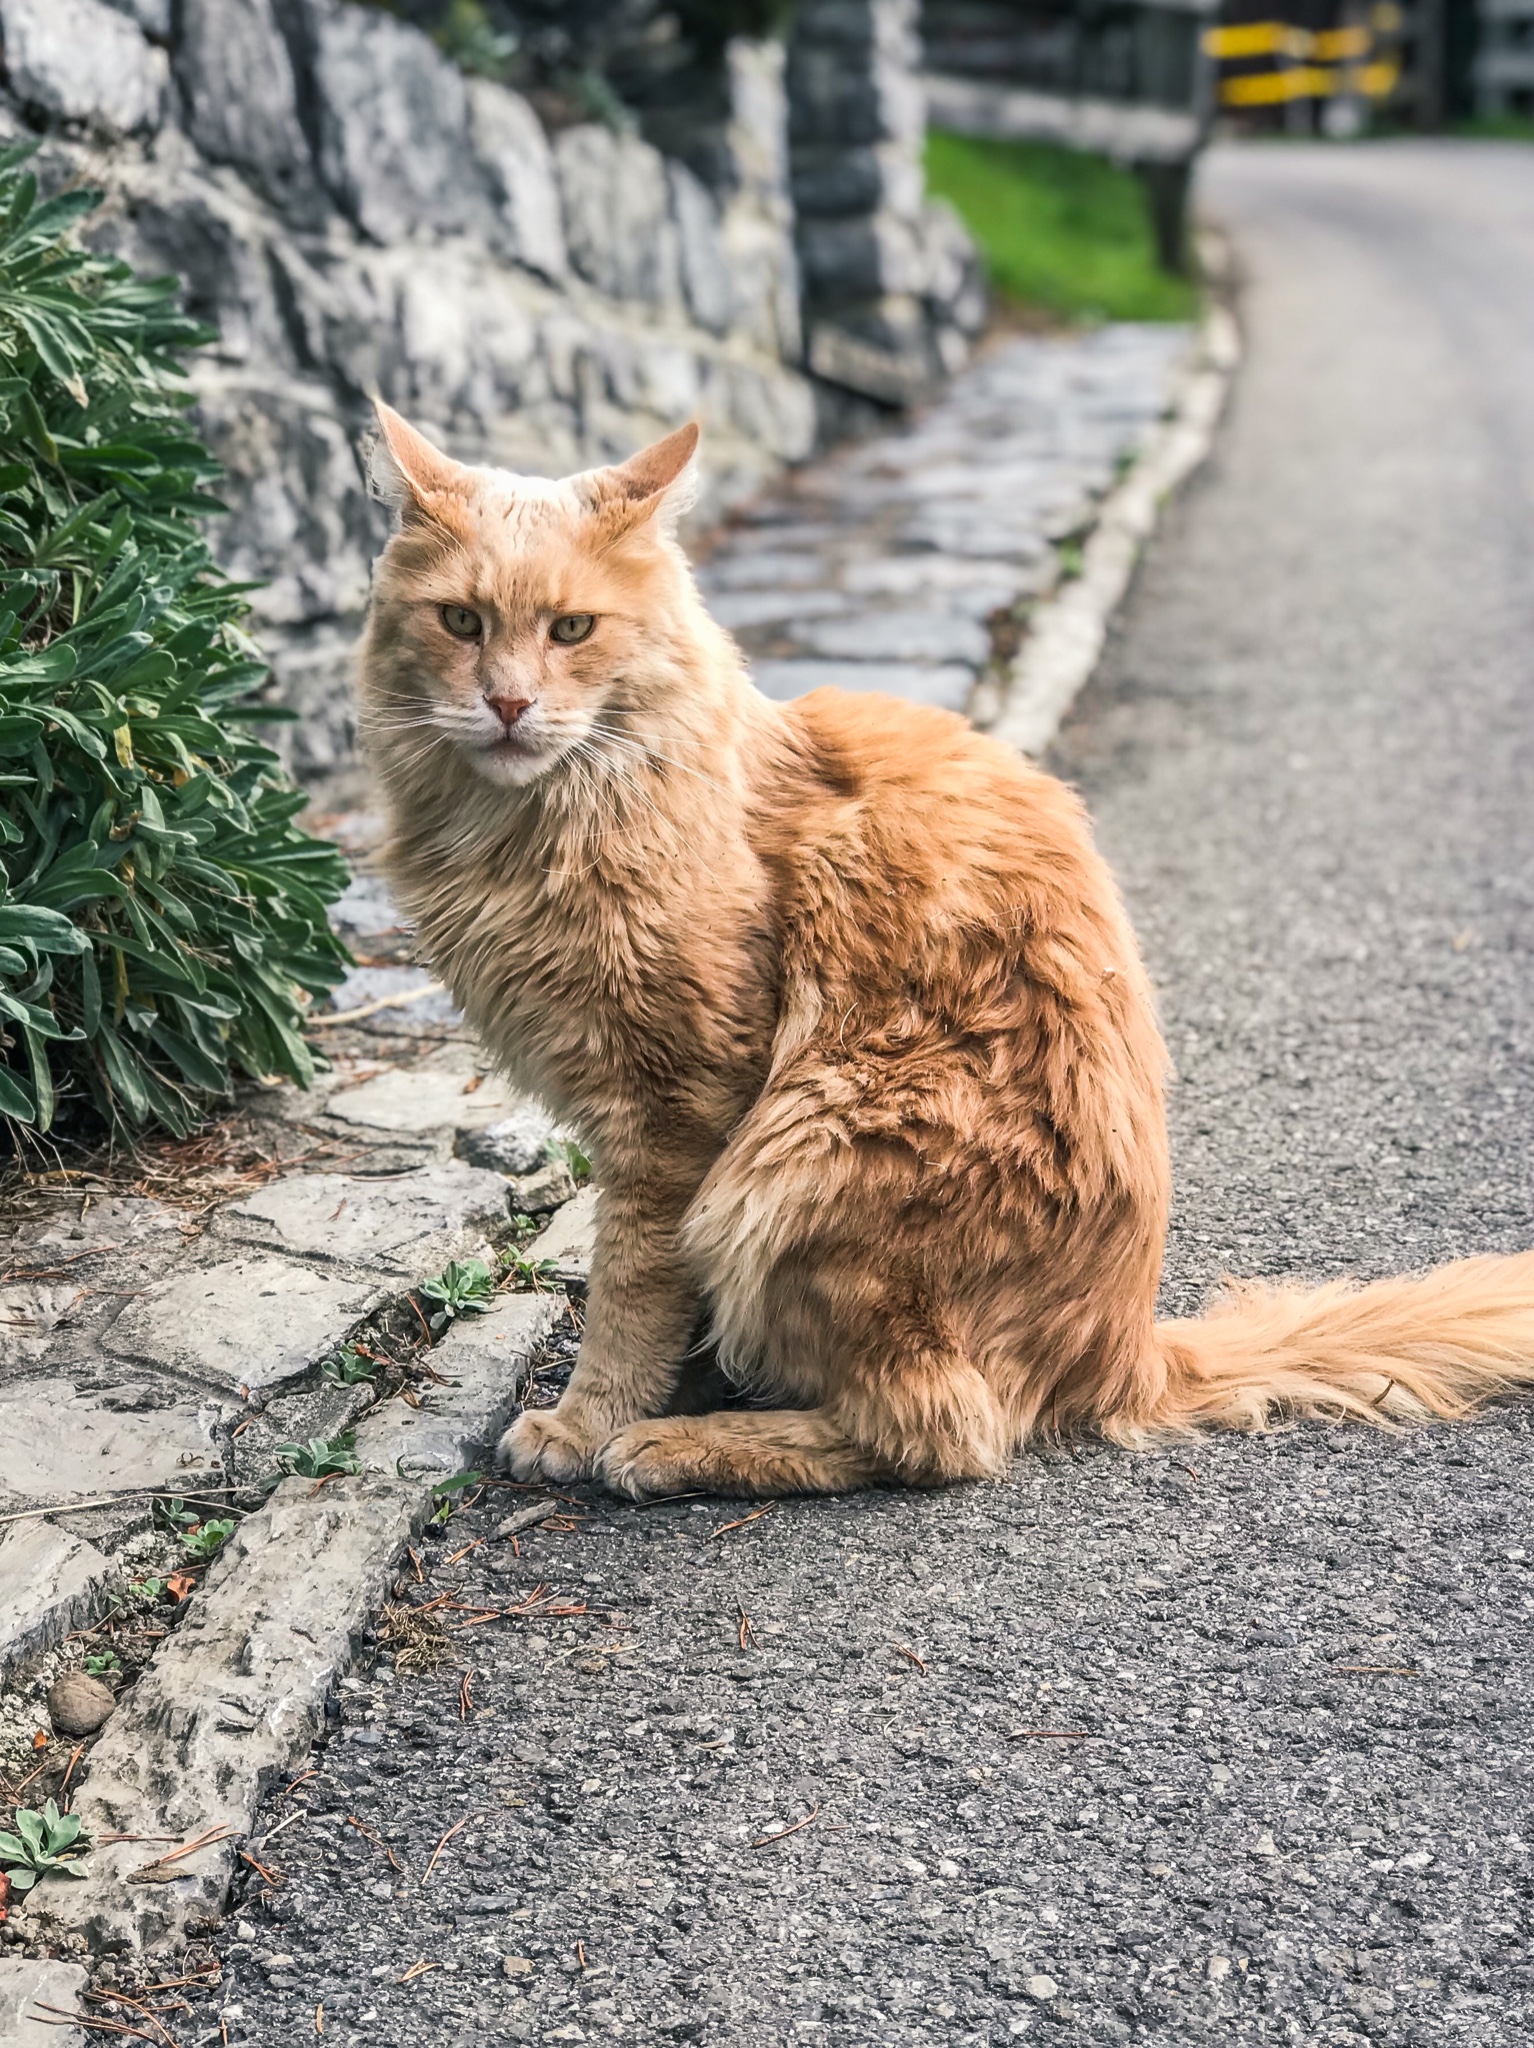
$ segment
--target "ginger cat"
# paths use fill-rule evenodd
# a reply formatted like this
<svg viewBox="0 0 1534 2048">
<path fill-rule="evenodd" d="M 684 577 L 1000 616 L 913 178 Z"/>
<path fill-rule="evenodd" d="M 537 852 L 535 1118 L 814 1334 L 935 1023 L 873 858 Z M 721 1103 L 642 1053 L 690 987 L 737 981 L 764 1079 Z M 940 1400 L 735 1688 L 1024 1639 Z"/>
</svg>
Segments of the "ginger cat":
<svg viewBox="0 0 1534 2048">
<path fill-rule="evenodd" d="M 1135 939 L 1077 801 L 1063 786 L 951 714 L 826 689 L 782 706 L 757 693 L 729 636 L 709 619 L 674 531 L 691 491 L 698 432 L 691 425 L 620 465 L 555 482 L 456 464 L 383 406 L 377 471 L 402 523 L 381 558 L 361 666 L 362 729 L 389 811 L 388 875 L 441 975 L 500 1067 L 582 1133 L 603 1193 L 584 1345 L 559 1408 L 522 1414 L 501 1446 L 514 1474 L 562 1482 L 592 1474 L 633 1498 L 702 1488 L 747 1495 L 998 1476 L 1030 1435 L 1090 1427 L 1124 1443 L 1207 1423 L 1259 1428 L 1274 1414 L 1453 1415 L 1534 1374 L 1534 1255 L 1464 1260 L 1419 1278 L 1352 1287 L 1233 1289 L 1203 1321 L 1154 1321 L 1169 1194 L 1162 1044 Z M 700 1415 L 666 1414 L 701 1310 L 730 1373 L 764 1405 Z"/>
</svg>

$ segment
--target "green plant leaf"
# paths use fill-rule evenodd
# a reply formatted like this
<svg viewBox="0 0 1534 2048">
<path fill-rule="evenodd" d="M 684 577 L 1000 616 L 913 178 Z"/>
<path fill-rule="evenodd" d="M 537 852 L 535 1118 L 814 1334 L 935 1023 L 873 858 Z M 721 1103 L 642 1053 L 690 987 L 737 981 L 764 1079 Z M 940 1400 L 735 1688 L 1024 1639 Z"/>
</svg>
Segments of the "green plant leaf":
<svg viewBox="0 0 1534 2048">
<path fill-rule="evenodd" d="M 95 1111 L 121 1123 L 188 1131 L 229 1092 L 236 1074 L 282 1072 L 304 1085 L 316 1058 L 304 1036 L 305 998 L 335 985 L 348 960 L 325 915 L 348 876 L 340 850 L 305 836 L 297 821 L 303 802 L 241 714 L 268 712 L 251 698 L 268 676 L 245 627 L 247 589 L 220 574 L 207 543 L 219 469 L 186 424 L 185 354 L 213 337 L 178 309 L 176 281 L 139 279 L 121 260 L 89 249 L 76 237 L 97 199 L 83 190 L 40 201 L 24 144 L 0 152 L 0 1013 L 17 1028 L 0 1034 L 0 1117 L 20 1124 Z"/>
</svg>

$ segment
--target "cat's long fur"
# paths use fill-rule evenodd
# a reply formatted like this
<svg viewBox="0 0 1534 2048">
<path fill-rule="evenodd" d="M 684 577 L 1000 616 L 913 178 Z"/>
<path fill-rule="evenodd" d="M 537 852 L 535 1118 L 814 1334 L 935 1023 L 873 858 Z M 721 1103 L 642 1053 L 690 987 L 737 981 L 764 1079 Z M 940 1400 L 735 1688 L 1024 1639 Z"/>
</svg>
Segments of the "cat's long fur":
<svg viewBox="0 0 1534 2048">
<path fill-rule="evenodd" d="M 457 466 L 384 408 L 384 477 L 403 518 L 380 563 L 361 671 L 362 724 L 389 814 L 388 874 L 436 966 L 498 1064 L 583 1134 L 603 1192 L 585 1343 L 559 1409 L 524 1414 L 503 1447 L 514 1472 L 563 1480 L 592 1471 L 634 1496 L 706 1488 L 747 1494 L 998 1475 L 1031 1434 L 1089 1426 L 1125 1442 L 1206 1423 L 1256 1427 L 1278 1414 L 1454 1414 L 1534 1374 L 1534 1254 L 1473 1260 L 1360 1289 L 1237 1287 L 1203 1321 L 1154 1322 L 1169 1192 L 1161 1042 L 1134 935 L 1073 794 L 958 718 L 881 697 L 824 691 L 778 706 L 753 689 L 731 639 L 709 619 L 673 533 L 697 438 L 688 428 L 621 467 L 555 483 Z M 692 1416 L 665 1415 L 701 1307 L 731 1371 L 772 1406 Z M 467 607 L 484 622 L 477 641 L 453 637 L 440 608 Z M 560 645 L 550 622 L 595 617 L 588 640 Z"/>
</svg>

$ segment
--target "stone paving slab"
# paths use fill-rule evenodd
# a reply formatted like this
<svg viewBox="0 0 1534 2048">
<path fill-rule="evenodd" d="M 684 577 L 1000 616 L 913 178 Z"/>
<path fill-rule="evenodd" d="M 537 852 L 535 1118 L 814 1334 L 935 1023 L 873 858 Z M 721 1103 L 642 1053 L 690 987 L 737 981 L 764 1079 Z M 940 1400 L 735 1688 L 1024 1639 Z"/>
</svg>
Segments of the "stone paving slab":
<svg viewBox="0 0 1534 2048">
<path fill-rule="evenodd" d="M 443 1380 L 418 1412 L 390 1402 L 370 1413 L 356 1434 L 362 1475 L 315 1485 L 291 1478 L 228 1540 L 190 1611 L 128 1693 L 92 1752 L 89 1777 L 75 1808 L 98 1845 L 77 1882 L 39 1887 L 28 1907 L 28 1925 L 49 1939 L 83 1933 L 95 1951 L 152 1949 L 197 1933 L 218 1917 L 259 1801 L 283 1773 L 296 1769 L 324 1725 L 326 1699 L 354 1657 L 360 1634 L 384 1598 L 402 1550 L 432 1509 L 432 1484 L 462 1469 L 475 1451 L 492 1446 L 526 1383 L 533 1356 L 564 1308 L 562 1295 L 509 1295 L 489 1315 L 455 1325 L 431 1356 Z M 177 1862 L 175 1882 L 133 1882 L 157 1852 L 142 1842 L 101 1842 L 112 1834 L 191 1841 L 222 1826 L 232 1833 Z"/>
<path fill-rule="evenodd" d="M 378 1181 L 357 1175 L 323 1174 L 285 1177 L 221 1212 L 216 1225 L 220 1237 L 245 1237 L 301 1258 L 372 1268 L 417 1279 L 483 1243 L 484 1231 L 506 1220 L 508 1183 L 501 1175 L 454 1161 Z"/>
<path fill-rule="evenodd" d="M 117 1358 L 159 1366 L 229 1393 L 278 1387 L 313 1369 L 390 1291 L 376 1278 L 344 1277 L 273 1256 L 255 1255 L 194 1269 L 150 1288 L 123 1310 L 104 1340 L 104 1348 Z"/>
<path fill-rule="evenodd" d="M 216 1405 L 187 1399 L 158 1406 L 155 1390 L 127 1380 L 105 1391 L 82 1391 L 72 1379 L 49 1377 L 0 1388 L 0 1501 L 55 1499 L 179 1483 L 184 1487 L 222 1470 L 215 1434 L 220 1413 Z"/>
<path fill-rule="evenodd" d="M 23 1659 L 52 1648 L 69 1629 L 88 1623 L 99 1609 L 116 1574 L 112 1560 L 90 1542 L 61 1525 L 31 1519 L 0 1528 L 0 1586 L 7 1590 L 0 1608 L 0 1678 Z"/>
</svg>

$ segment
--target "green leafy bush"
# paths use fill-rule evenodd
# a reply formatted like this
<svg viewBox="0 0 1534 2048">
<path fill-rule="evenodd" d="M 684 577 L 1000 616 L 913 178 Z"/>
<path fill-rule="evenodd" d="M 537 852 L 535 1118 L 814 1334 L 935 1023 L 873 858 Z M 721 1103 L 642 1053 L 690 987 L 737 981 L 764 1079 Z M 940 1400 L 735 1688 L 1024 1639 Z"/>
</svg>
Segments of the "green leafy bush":
<svg viewBox="0 0 1534 2048">
<path fill-rule="evenodd" d="M 143 281 L 123 263 L 85 250 L 72 233 L 100 196 L 79 190 L 40 202 L 23 146 L 0 153 L 0 1117 L 47 1130 L 61 1101 L 90 1102 L 109 1120 L 188 1132 L 238 1072 L 311 1080 L 314 1060 L 300 1033 L 305 1000 L 337 982 L 347 959 L 324 914 L 347 880 L 341 853 L 293 824 L 304 800 L 248 725 L 273 714 L 251 700 L 267 669 L 242 627 L 243 591 L 214 566 L 202 529 L 219 468 L 187 428 L 181 353 L 212 337 L 177 309 L 175 280 Z"/>
</svg>

